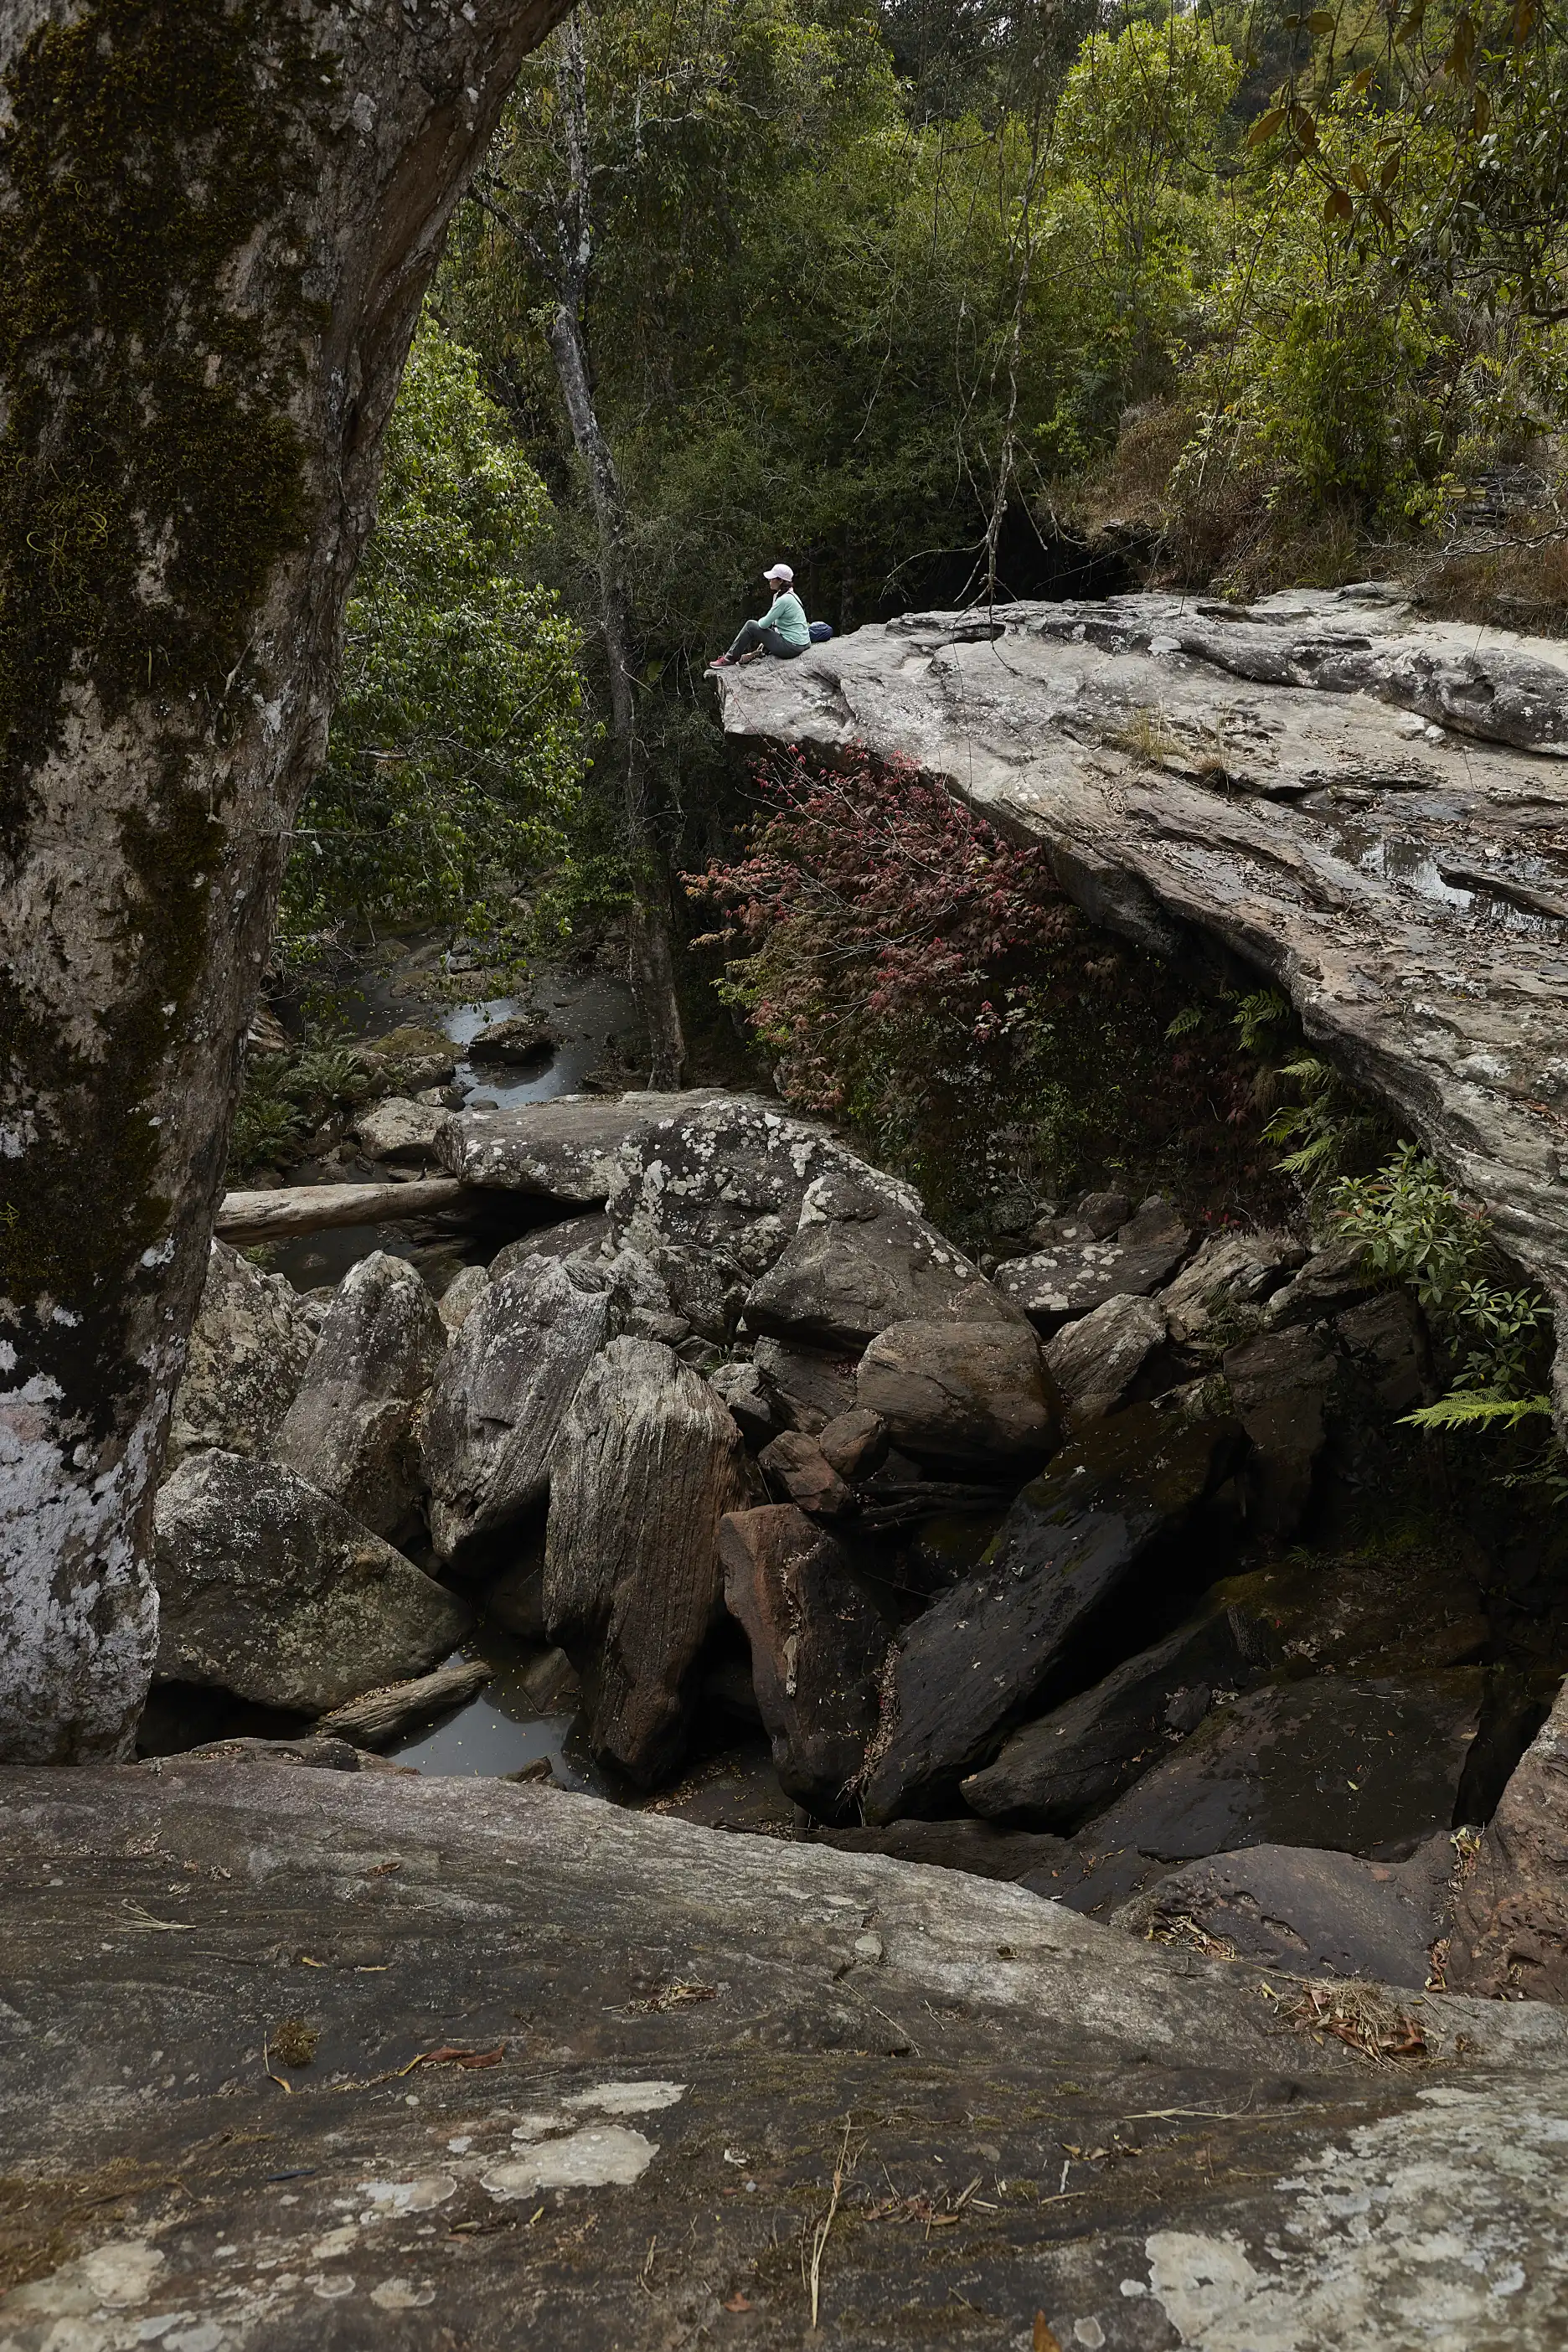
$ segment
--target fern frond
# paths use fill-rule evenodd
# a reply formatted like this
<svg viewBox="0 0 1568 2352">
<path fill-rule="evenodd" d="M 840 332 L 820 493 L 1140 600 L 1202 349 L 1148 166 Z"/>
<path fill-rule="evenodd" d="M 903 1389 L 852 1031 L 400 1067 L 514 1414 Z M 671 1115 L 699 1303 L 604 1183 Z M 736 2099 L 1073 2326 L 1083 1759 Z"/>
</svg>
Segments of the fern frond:
<svg viewBox="0 0 1568 2352">
<path fill-rule="evenodd" d="M 1525 1418 L 1552 1414 L 1553 1400 L 1544 1394 L 1518 1398 L 1479 1390 L 1455 1391 L 1403 1417 L 1400 1424 L 1430 1430 L 1485 1426 L 1515 1427 Z"/>
</svg>

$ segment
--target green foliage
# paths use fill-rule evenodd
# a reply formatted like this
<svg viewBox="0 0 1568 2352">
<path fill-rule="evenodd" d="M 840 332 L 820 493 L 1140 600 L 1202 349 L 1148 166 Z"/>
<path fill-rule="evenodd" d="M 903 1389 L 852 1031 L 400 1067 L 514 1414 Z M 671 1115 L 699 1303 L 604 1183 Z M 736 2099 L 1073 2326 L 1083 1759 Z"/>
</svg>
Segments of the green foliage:
<svg viewBox="0 0 1568 2352">
<path fill-rule="evenodd" d="M 321 1124 L 337 1114 L 350 1114 L 368 1101 L 375 1090 L 357 1054 L 351 1045 L 313 1037 L 285 1054 L 249 1055 L 234 1119 L 229 1153 L 229 1175 L 238 1178 L 264 1168 L 282 1170 L 297 1163 Z"/>
<path fill-rule="evenodd" d="M 297 938 L 349 917 L 362 923 L 462 916 L 478 931 L 496 921 L 495 900 L 561 862 L 585 756 L 577 664 L 580 638 L 552 594 L 524 574 L 543 505 L 542 487 L 479 382 L 476 361 L 426 315 L 388 432 L 380 516 L 350 602 L 342 685 L 325 767 L 301 814 L 284 896 L 285 930 Z"/>
</svg>

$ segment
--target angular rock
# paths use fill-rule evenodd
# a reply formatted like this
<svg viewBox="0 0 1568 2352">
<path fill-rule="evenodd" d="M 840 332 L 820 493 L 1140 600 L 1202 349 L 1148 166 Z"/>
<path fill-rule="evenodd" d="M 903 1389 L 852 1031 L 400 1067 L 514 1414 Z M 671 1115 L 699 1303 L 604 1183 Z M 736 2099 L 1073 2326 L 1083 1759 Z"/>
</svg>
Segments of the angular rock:
<svg viewBox="0 0 1568 2352">
<path fill-rule="evenodd" d="M 684 1747 L 693 1673 L 705 1638 L 722 1607 L 722 1578 L 718 1557 L 718 1522 L 749 1500 L 746 1460 L 737 1427 L 705 1381 L 658 1342 L 628 1337 L 615 1339 L 589 1369 L 562 1427 L 552 1469 L 545 1562 L 545 1612 L 550 1633 L 584 1674 L 593 1748 L 646 1786 L 672 1770 Z"/>
<path fill-rule="evenodd" d="M 438 1309 L 441 1319 L 447 1331 L 453 1333 L 461 1328 L 463 1323 L 489 1286 L 492 1276 L 487 1266 L 469 1265 L 462 1267 L 443 1290 L 438 1300 Z"/>
<path fill-rule="evenodd" d="M 816 1180 L 805 1192 L 798 1227 L 767 1271 L 745 1296 L 743 1314 L 746 1329 L 826 1347 L 859 1350 L 889 1324 L 912 1319 L 966 1323 L 1013 1319 L 1016 1315 L 972 1265 L 921 1216 L 888 1199 L 885 1181 L 874 1185 L 836 1171 Z"/>
<path fill-rule="evenodd" d="M 1048 1455 L 1059 1437 L 1059 1403 L 1034 1335 L 1024 1322 L 961 1323 L 910 1321 L 893 1324 L 870 1342 L 857 1371 L 858 1406 L 879 1416 L 894 1444 L 918 1456 L 943 1462 L 1031 1465 Z"/>
<path fill-rule="evenodd" d="M 374 1103 L 355 1120 L 353 1133 L 363 1154 L 371 1160 L 396 1165 L 432 1166 L 437 1162 L 439 1141 L 453 1114 L 435 1105 L 391 1096 Z"/>
<path fill-rule="evenodd" d="M 1050 856 L 1054 874 L 1088 917 L 1164 954 L 1198 932 L 1287 992 L 1304 1027 L 1494 1218 L 1500 1241 L 1556 1299 L 1560 1349 L 1568 1336 L 1568 1223 L 1561 1212 L 1568 1154 L 1538 1108 L 1560 1090 L 1568 1058 L 1568 994 L 1557 969 L 1565 933 L 1540 887 L 1568 805 L 1568 776 L 1559 756 L 1568 727 L 1568 673 L 1555 646 L 1433 618 L 1378 583 L 1330 592 L 1291 590 L 1238 612 L 1159 593 L 1095 602 L 1014 604 L 979 633 L 970 614 L 914 614 L 835 642 L 830 657 L 721 672 L 719 689 L 728 732 L 826 754 L 907 758 Z M 1129 748 L 1129 721 L 1152 710 L 1161 719 L 1157 757 Z M 1227 738 L 1223 769 L 1214 758 L 1215 730 L 1245 711 L 1246 743 Z M 1568 1433 L 1568 1356 L 1558 1377 L 1559 1426 Z M 1474 976 L 1478 942 L 1485 939 L 1486 979 Z"/>
<path fill-rule="evenodd" d="M 165 1462 L 171 1471 L 188 1454 L 210 1448 L 248 1455 L 264 1454 L 295 1395 L 315 1345 L 315 1331 L 299 1294 L 280 1276 L 265 1275 L 226 1243 L 215 1240 L 197 1316 L 188 1342 L 184 1371 L 176 1392 Z"/>
<path fill-rule="evenodd" d="M 776 1399 L 781 1414 L 790 1426 L 816 1435 L 829 1423 L 856 1407 L 856 1359 L 801 1348 L 764 1336 L 752 1344 L 752 1360 Z"/>
<path fill-rule="evenodd" d="M 525 1641 L 542 1644 L 547 1639 L 544 1613 L 542 1535 L 527 1551 L 484 1587 L 480 1603 L 484 1617 Z"/>
<path fill-rule="evenodd" d="M 918 1222 L 921 1203 L 910 1189 L 876 1171 L 811 1123 L 787 1116 L 770 1101 L 746 1096 L 676 1097 L 676 1108 L 647 1123 L 626 1145 L 610 1212 L 617 1238 L 650 1259 L 668 1286 L 674 1306 L 705 1337 L 726 1345 L 750 1295 L 795 1236 L 810 1200 L 857 1203 L 856 1218 L 899 1212 Z M 954 1252 L 953 1284 L 977 1276 Z"/>
<path fill-rule="evenodd" d="M 1204 1859 L 1162 1878 L 1111 1916 L 1112 1924 L 1139 1937 L 1223 1947 L 1232 1956 L 1307 1974 L 1322 1974 L 1424 1990 L 1431 1971 L 1434 1944 L 1444 1936 L 1452 1902 L 1453 1840 L 1439 1831 L 1403 1863 L 1376 1862 L 1342 1852 L 1267 1843 Z"/>
<path fill-rule="evenodd" d="M 963 1801 L 982 1817 L 1024 1817 L 1047 1828 L 1069 1832 L 1107 1805 L 1206 1716 L 1216 1697 L 1248 1689 L 1267 1675 L 1276 1661 L 1268 1630 L 1239 1608 L 1218 1600 L 1160 1643 L 1128 1660 L 1096 1685 L 1009 1736 L 994 1761 L 960 1786 Z"/>
<path fill-rule="evenodd" d="M 426 1674 L 454 1648 L 472 1622 L 468 1608 L 337 1504 L 281 1466 L 212 1451 L 186 1458 L 160 1492 L 155 1522 L 155 1572 L 161 1600 L 156 1678 L 217 1687 L 266 1706 L 317 1716 L 379 1685 Z"/>
<path fill-rule="evenodd" d="M 433 1543 L 442 1559 L 477 1563 L 542 1502 L 548 1486 L 550 1455 L 582 1378 L 610 1328 L 611 1288 L 606 1272 L 575 1258 L 565 1261 L 531 1256 L 492 1283 L 455 1336 L 433 1383 L 419 1433 Z"/>
<path fill-rule="evenodd" d="M 473 1108 L 457 1117 L 442 1135 L 440 1158 L 447 1171 L 468 1184 L 523 1192 L 581 1206 L 602 1208 L 618 1175 L 620 1151 L 666 1109 L 706 1097 L 632 1093 L 614 1099 L 594 1096 L 564 1096 L 543 1101 L 495 1108 Z"/>
<path fill-rule="evenodd" d="M 1113 1191 L 1088 1192 L 1079 1201 L 1075 1215 L 1078 1221 L 1087 1225 L 1091 1238 L 1100 1240 L 1112 1234 L 1128 1220 L 1132 1212 L 1132 1204 L 1127 1196 Z"/>
<path fill-rule="evenodd" d="M 329 1311 L 303 1380 L 273 1444 L 273 1458 L 340 1504 L 375 1533 L 392 1538 L 417 1524 L 423 1481 L 415 1428 L 416 1412 L 447 1351 L 447 1330 L 424 1280 L 406 1261 L 376 1251 L 349 1270 Z"/>
<path fill-rule="evenodd" d="M 1118 1230 L 1115 1240 L 1065 1240 L 1025 1257 L 1005 1261 L 997 1268 L 994 1286 L 1047 1337 L 1117 1297 L 1147 1296 L 1170 1279 L 1188 1254 L 1192 1234 L 1171 1203 L 1156 1195 Z"/>
<path fill-rule="evenodd" d="M 1161 1306 L 1143 1297 L 1115 1297 L 1079 1320 L 1062 1325 L 1044 1347 L 1045 1359 L 1065 1408 L 1075 1426 L 1103 1418 L 1121 1405 L 1149 1358 L 1166 1341 L 1166 1320 Z"/>
<path fill-rule="evenodd" d="M 1301 1244 L 1284 1234 L 1259 1233 L 1214 1234 L 1203 1243 L 1194 1256 L 1158 1297 L 1172 1339 L 1178 1346 L 1216 1352 L 1257 1329 L 1268 1302 L 1304 1263 L 1307 1254 Z"/>
<path fill-rule="evenodd" d="M 1430 1343 L 1422 1312 L 1408 1290 L 1402 1287 L 1387 1290 L 1334 1318 L 1333 1329 L 1346 1356 L 1370 1390 L 1377 1410 L 1388 1415 L 1404 1414 L 1436 1397 L 1437 1388 Z"/>
<path fill-rule="evenodd" d="M 756 1363 L 749 1360 L 732 1360 L 721 1363 L 709 1376 L 710 1385 L 735 1420 L 748 1444 L 754 1447 L 766 1444 L 779 1431 L 779 1419 L 771 1390 Z"/>
<path fill-rule="evenodd" d="M 1016 1882 L 1029 1874 L 1051 1868 L 1071 1851 L 1064 1839 L 1038 1832 L 1003 1830 L 987 1822 L 969 1820 L 915 1820 L 900 1821 L 879 1828 L 818 1828 L 812 1832 L 812 1841 L 847 1853 L 874 1853 L 931 1868 L 962 1871 L 993 1881 Z"/>
<path fill-rule="evenodd" d="M 841 1477 L 851 1482 L 873 1474 L 888 1457 L 888 1430 L 880 1416 L 858 1407 L 835 1417 L 818 1434 L 816 1442 L 825 1458 Z"/>
<path fill-rule="evenodd" d="M 790 1504 L 730 1514 L 720 1523 L 719 1540 L 726 1607 L 744 1629 L 751 1647 L 752 1687 L 784 1791 L 819 1817 L 830 1820 L 842 1815 L 878 1717 L 878 1677 L 889 1639 L 887 1625 L 856 1580 L 842 1548 Z"/>
<path fill-rule="evenodd" d="M 1310 1255 L 1296 1276 L 1268 1300 L 1263 1319 L 1269 1328 L 1281 1329 L 1323 1321 L 1365 1301 L 1375 1290 L 1374 1279 L 1365 1272 L 1363 1251 L 1358 1244 L 1345 1240 Z"/>
<path fill-rule="evenodd" d="M 558 1042 L 537 1014 L 526 1013 L 512 1015 L 486 1026 L 467 1042 L 467 1057 L 474 1064 L 522 1067 L 536 1066 L 549 1059 Z"/>
<path fill-rule="evenodd" d="M 1263 1333 L 1228 1350 L 1223 1358 L 1225 1374 L 1253 1451 L 1244 1467 L 1241 1484 L 1248 1524 L 1260 1534 L 1283 1538 L 1296 1532 L 1310 1500 L 1314 1470 L 1325 1439 L 1324 1409 L 1335 1368 L 1333 1351 L 1321 1331 L 1293 1328 Z"/>
<path fill-rule="evenodd" d="M 1117 1591 L 1144 1551 L 1179 1526 L 1230 1466 L 1238 1441 L 1234 1422 L 1136 1405 L 1066 1450 L 1017 1498 L 978 1571 L 945 1594 L 910 1627 L 895 1654 L 863 1798 L 865 1816 L 873 1823 L 924 1809 L 976 1768 L 1037 1695 L 1068 1642 Z"/>
<path fill-rule="evenodd" d="M 1484 1685 L 1480 1668 L 1458 1668 L 1433 1674 L 1367 1678 L 1331 1675 L 1256 1691 L 1214 1712 L 1192 1736 L 1074 1840 L 1085 1869 L 1076 1885 L 1064 1879 L 1059 1897 L 1076 1908 L 1093 1909 L 1139 1892 L 1173 1864 L 1264 1843 L 1324 1847 L 1378 1859 L 1403 1860 L 1421 1843 L 1453 1827 L 1463 1774 L 1479 1724 Z"/>
<path fill-rule="evenodd" d="M 1478 1548 L 1457 1530 L 1447 1527 L 1397 1550 L 1357 1549 L 1342 1556 L 1301 1553 L 1272 1567 L 1229 1579 L 1215 1588 L 1215 1596 L 1263 1624 L 1286 1672 L 1366 1675 L 1432 1670 L 1477 1662 L 1491 1637 L 1476 1574 L 1486 1566 Z"/>
<path fill-rule="evenodd" d="M 608 1218 L 601 1213 L 572 1218 L 557 1224 L 542 1225 L 502 1247 L 489 1262 L 492 1279 L 500 1277 L 530 1256 L 561 1257 L 610 1255 L 604 1246 L 609 1241 L 610 1228 Z"/>
<path fill-rule="evenodd" d="M 783 1433 L 763 1447 L 757 1459 L 773 1492 L 804 1510 L 836 1518 L 853 1507 L 854 1497 L 847 1485 L 829 1464 L 816 1441 L 798 1432 Z"/>
<path fill-rule="evenodd" d="M 1447 1958 L 1447 1980 L 1451 1990 L 1497 2000 L 1568 2002 L 1568 1687 L 1565 1684 L 1548 1718 L 1510 1779 L 1484 1834 L 1471 1872 L 1459 1894 Z"/>
</svg>

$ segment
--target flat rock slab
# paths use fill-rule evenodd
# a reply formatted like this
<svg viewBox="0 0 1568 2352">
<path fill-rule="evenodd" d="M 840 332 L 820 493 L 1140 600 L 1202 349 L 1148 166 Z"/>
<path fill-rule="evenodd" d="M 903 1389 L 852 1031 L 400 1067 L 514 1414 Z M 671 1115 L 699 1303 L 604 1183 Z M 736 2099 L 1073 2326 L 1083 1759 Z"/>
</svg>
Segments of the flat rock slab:
<svg viewBox="0 0 1568 2352">
<path fill-rule="evenodd" d="M 1417 1843 L 1454 1827 L 1465 1766 L 1479 1722 L 1484 1679 L 1479 1667 L 1371 1680 L 1337 1675 L 1256 1691 L 1211 1715 L 1187 1740 L 1074 1841 L 1086 1867 L 1076 1885 L 1065 1874 L 1058 1890 L 1063 1901 L 1088 1911 L 1149 1885 L 1163 1865 L 1261 1843 L 1322 1846 L 1374 1858 L 1404 1858 Z"/>
<path fill-rule="evenodd" d="M 1568 2328 L 1561 2247 L 1561 2146 L 1568 2123 L 1568 2022 L 1546 2008 L 1403 1995 L 1433 2054 L 1374 2066 L 1333 2038 L 1284 2028 L 1257 1970 L 1140 1944 L 1010 1886 L 866 1856 L 723 1834 L 533 1789 L 245 1763 L 177 1764 L 0 1775 L 1 2135 L 9 2178 L 0 2339 L 19 2351 L 121 2352 L 173 2339 L 216 2352 L 514 2352 L 521 2343 L 593 2352 L 662 2352 L 683 2343 L 984 2352 L 1038 2344 L 1035 2315 L 1063 2347 L 1211 2352 L 1558 2352 Z M 817 2330 L 805 2279 L 819 2234 Z"/>
<path fill-rule="evenodd" d="M 611 1098 L 591 1096 L 564 1096 L 546 1101 L 491 1109 L 468 1109 L 452 1119 L 438 1139 L 442 1164 L 465 1184 L 521 1192 L 585 1208 L 602 1208 L 617 1177 L 620 1150 L 658 1116 L 705 1099 L 701 1094 L 665 1095 L 643 1093 Z"/>
<path fill-rule="evenodd" d="M 1215 938 L 1287 992 L 1307 1025 L 1495 1217 L 1500 1239 L 1563 1306 L 1568 1289 L 1568 877 L 1560 844 L 1568 810 L 1568 654 L 1560 644 L 1420 617 L 1390 588 L 1292 591 L 1245 609 L 1153 593 L 1095 603 L 1017 604 L 993 616 L 929 613 L 857 631 L 788 664 L 761 663 L 721 674 L 724 727 L 737 736 L 843 755 L 857 745 L 916 761 L 1016 834 L 1046 844 L 1063 886 L 1091 918 L 1163 952 L 1191 925 Z"/>
<path fill-rule="evenodd" d="M 1228 1948 L 1230 1954 L 1293 1969 L 1423 1989 L 1431 1974 L 1434 1947 L 1447 1928 L 1456 1858 L 1452 1839 L 1439 1832 L 1402 1863 L 1380 1863 L 1340 1852 L 1264 1844 L 1241 1853 L 1218 1854 L 1171 1874 L 1114 1915 L 1114 1924 L 1133 1935 Z"/>
</svg>

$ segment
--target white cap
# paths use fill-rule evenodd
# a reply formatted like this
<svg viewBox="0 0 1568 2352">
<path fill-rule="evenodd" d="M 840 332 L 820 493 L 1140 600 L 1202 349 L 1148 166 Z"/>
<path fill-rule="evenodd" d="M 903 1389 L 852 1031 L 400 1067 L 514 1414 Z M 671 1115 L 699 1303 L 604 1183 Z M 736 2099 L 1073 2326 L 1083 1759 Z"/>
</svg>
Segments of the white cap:
<svg viewBox="0 0 1568 2352">
<path fill-rule="evenodd" d="M 777 563 L 766 570 L 763 575 L 764 579 L 771 581 L 781 581 L 786 583 L 792 583 L 794 576 L 793 570 L 787 563 Z"/>
</svg>

